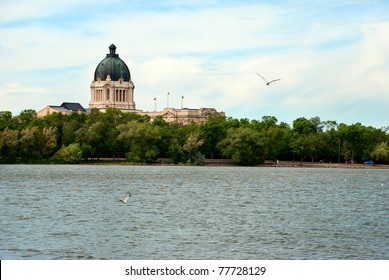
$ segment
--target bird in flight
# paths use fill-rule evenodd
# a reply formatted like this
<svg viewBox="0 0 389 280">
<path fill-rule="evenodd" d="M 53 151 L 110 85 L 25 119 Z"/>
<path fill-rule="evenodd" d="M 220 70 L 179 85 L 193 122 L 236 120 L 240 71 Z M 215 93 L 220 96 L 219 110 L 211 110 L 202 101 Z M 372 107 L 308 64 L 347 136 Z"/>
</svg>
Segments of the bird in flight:
<svg viewBox="0 0 389 280">
<path fill-rule="evenodd" d="M 119 199 L 119 201 L 126 204 L 131 195 L 130 191 L 124 199 Z"/>
<path fill-rule="evenodd" d="M 273 82 L 281 80 L 279 77 L 279 79 L 275 79 L 268 82 L 265 78 L 258 73 L 257 73 L 266 83 L 266 85 L 268 85 Z"/>
</svg>

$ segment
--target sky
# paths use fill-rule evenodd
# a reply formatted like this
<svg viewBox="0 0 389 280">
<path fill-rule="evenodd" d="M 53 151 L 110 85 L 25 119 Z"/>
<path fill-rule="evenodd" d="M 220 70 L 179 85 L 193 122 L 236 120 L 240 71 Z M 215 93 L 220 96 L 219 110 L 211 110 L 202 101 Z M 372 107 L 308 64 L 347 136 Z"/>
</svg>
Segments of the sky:
<svg viewBox="0 0 389 280">
<path fill-rule="evenodd" d="M 152 111 L 168 107 L 204 108 L 211 107 L 224 112 L 227 117 L 261 120 L 263 116 L 275 116 L 279 122 L 291 123 L 299 117 L 311 118 L 318 116 L 323 121 L 331 120 L 347 124 L 360 123 L 378 128 L 389 126 L 389 0 L 322 0 L 316 1 L 288 0 L 254 1 L 190 0 L 186 1 L 94 0 L 33 0 L 0 1 L 0 111 L 10 111 L 15 115 L 26 109 L 40 110 L 49 105 L 59 105 L 63 102 L 77 102 L 87 108 L 90 100 L 90 86 L 96 67 L 109 51 L 108 46 L 115 43 L 119 57 L 127 63 L 135 86 L 134 97 L 137 110 Z M 257 73 L 269 80 L 282 79 L 267 85 Z"/>
</svg>

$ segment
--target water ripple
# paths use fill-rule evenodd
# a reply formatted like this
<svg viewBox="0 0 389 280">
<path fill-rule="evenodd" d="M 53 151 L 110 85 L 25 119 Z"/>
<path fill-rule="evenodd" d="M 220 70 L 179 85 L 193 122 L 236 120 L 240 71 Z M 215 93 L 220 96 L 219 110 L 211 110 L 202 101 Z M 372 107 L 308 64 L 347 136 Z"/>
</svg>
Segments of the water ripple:
<svg viewBox="0 0 389 280">
<path fill-rule="evenodd" d="M 354 170 L 332 169 L 209 167 L 145 166 L 78 166 L 2 165 L 0 169 L 0 207 L 2 216 L 0 234 L 0 259 L 389 259 L 389 179 L 384 170 Z M 133 194 L 127 204 L 119 203 L 119 199 L 129 191 Z"/>
</svg>

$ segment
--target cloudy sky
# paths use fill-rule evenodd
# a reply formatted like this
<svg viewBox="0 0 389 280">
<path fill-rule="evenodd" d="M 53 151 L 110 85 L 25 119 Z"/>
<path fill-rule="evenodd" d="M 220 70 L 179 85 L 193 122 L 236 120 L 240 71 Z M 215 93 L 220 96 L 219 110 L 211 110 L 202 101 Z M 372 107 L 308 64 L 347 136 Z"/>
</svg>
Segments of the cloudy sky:
<svg viewBox="0 0 389 280">
<path fill-rule="evenodd" d="M 90 85 L 96 67 L 109 51 L 108 46 L 113 42 L 117 47 L 117 52 L 129 67 L 135 87 L 136 109 L 153 112 L 156 98 L 158 111 L 167 106 L 167 95 L 169 91 L 169 107 L 181 108 L 181 96 L 185 96 L 182 105 L 190 108 L 213 107 L 235 118 L 261 119 L 265 115 L 275 116 L 280 121 L 292 123 L 295 118 L 319 116 L 323 121 L 330 120 L 348 124 L 359 122 L 379 128 L 389 124 L 389 0 L 327 0 L 311 1 L 273 0 L 269 1 L 249 0 L 232 1 L 212 0 L 165 1 L 115 0 L 67 0 L 63 1 L 39 0 L 0 0 L 0 111 L 11 111 L 15 116 L 25 109 L 39 110 L 48 105 L 59 105 L 63 102 L 78 102 L 87 107 L 90 100 Z M 267 86 L 257 73 L 269 80 L 277 78 L 282 79 Z"/>
</svg>

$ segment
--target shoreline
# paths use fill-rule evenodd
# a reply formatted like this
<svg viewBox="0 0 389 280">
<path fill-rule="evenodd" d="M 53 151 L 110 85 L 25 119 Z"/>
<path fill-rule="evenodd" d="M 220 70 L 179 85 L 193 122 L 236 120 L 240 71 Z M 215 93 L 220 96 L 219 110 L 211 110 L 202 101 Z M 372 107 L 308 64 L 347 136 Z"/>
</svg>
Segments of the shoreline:
<svg viewBox="0 0 389 280">
<path fill-rule="evenodd" d="M 263 167 L 280 168 L 284 167 L 303 168 L 333 168 L 356 169 L 389 169 L 389 164 L 379 164 L 369 165 L 363 164 L 329 163 L 311 162 L 289 161 L 279 161 L 278 165 L 270 160 L 266 160 L 263 164 L 252 166 L 247 167 Z M 82 164 L 111 165 L 123 165 L 146 166 L 193 166 L 195 165 L 182 163 L 180 164 L 175 164 L 171 163 L 168 159 L 159 159 L 156 163 L 148 164 L 134 164 L 126 162 L 124 159 L 118 159 L 114 160 L 105 158 L 98 161 L 83 162 Z M 209 166 L 207 167 L 215 166 L 246 167 L 235 164 L 231 159 L 206 159 L 205 164 L 200 166 Z"/>
<path fill-rule="evenodd" d="M 292 168 L 331 168 L 354 169 L 389 169 L 389 164 L 379 164 L 369 165 L 358 163 L 353 164 L 339 163 L 329 163 L 311 162 L 289 161 L 280 161 L 277 163 L 270 160 L 266 160 L 263 164 L 252 166 L 246 166 L 250 167 L 283 168 L 283 167 Z M 63 165 L 117 165 L 140 166 L 194 166 L 196 165 L 182 163 L 178 164 L 174 164 L 170 162 L 170 160 L 162 158 L 155 163 L 149 164 L 139 164 L 126 162 L 124 158 L 115 159 L 109 158 L 101 158 L 98 160 L 94 160 L 84 161 L 74 164 L 62 164 Z M 214 166 L 237 167 L 247 167 L 236 164 L 230 159 L 206 159 L 204 164 L 199 166 L 211 167 Z M 47 165 L 61 165 L 61 164 L 49 163 L 0 163 L 0 165 Z"/>
<path fill-rule="evenodd" d="M 278 166 L 277 164 L 270 161 L 265 161 L 265 163 L 260 166 L 277 167 L 288 167 L 305 168 L 303 167 L 310 168 L 334 168 L 355 169 L 389 169 L 389 165 L 381 164 L 368 165 L 355 163 L 356 164 L 336 163 L 329 163 L 309 162 L 287 161 L 280 161 Z"/>
</svg>

